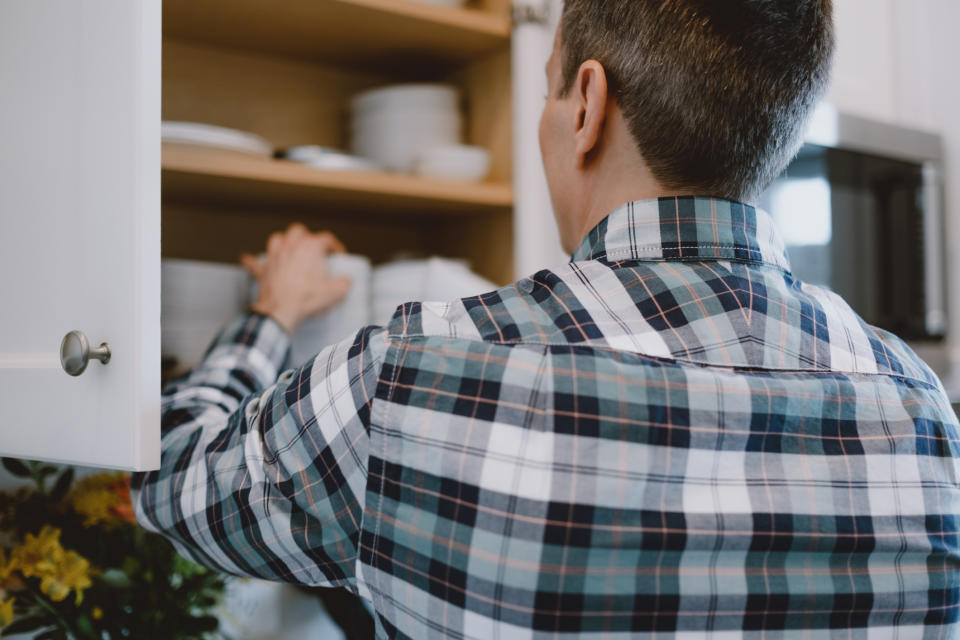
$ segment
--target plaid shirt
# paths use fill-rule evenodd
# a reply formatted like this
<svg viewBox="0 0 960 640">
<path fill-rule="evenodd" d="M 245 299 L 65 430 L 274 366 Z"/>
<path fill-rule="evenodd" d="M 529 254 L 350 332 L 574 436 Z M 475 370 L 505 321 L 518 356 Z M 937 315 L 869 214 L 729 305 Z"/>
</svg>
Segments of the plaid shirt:
<svg viewBox="0 0 960 640">
<path fill-rule="evenodd" d="M 164 390 L 163 468 L 142 476 L 134 497 L 140 523 L 170 537 L 190 558 L 231 573 L 311 585 L 343 585 L 371 601 L 381 638 L 596 638 L 662 632 L 679 637 L 778 637 L 827 638 L 946 638 L 960 635 L 960 434 L 940 381 L 912 351 L 895 336 L 867 325 L 838 296 L 794 279 L 781 241 L 768 215 L 745 204 L 702 198 L 666 198 L 625 204 L 590 232 L 569 263 L 483 295 L 445 303 L 412 302 L 399 308 L 387 328 L 369 327 L 279 376 L 290 340 L 267 316 L 244 314 L 219 335 L 199 367 Z"/>
</svg>

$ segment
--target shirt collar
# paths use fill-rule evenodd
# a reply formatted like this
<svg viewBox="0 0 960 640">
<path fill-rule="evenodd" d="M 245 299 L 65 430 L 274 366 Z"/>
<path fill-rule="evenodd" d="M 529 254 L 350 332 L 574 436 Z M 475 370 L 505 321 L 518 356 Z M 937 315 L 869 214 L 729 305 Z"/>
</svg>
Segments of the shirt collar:
<svg viewBox="0 0 960 640">
<path fill-rule="evenodd" d="M 790 267 L 784 243 L 769 214 L 748 204 L 715 198 L 682 196 L 658 198 L 628 202 L 611 213 L 587 234 L 572 256 L 572 262 L 595 259 L 610 261 L 634 260 L 732 260 L 750 263 L 771 265 L 790 272 Z"/>
</svg>

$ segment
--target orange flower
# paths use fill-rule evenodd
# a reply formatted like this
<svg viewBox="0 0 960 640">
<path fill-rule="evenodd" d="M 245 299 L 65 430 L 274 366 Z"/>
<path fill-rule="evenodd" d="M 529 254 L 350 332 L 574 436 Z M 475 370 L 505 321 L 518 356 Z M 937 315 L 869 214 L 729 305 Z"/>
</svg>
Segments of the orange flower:
<svg viewBox="0 0 960 640">
<path fill-rule="evenodd" d="M 85 517 L 83 525 L 89 527 L 100 524 L 110 527 L 122 521 L 136 523 L 129 497 L 129 475 L 122 473 L 101 473 L 84 478 L 79 481 L 70 495 L 69 500 L 74 510 Z"/>
<path fill-rule="evenodd" d="M 118 502 L 111 507 L 111 512 L 120 519 L 133 524 L 137 523 L 134 509 L 130 500 L 130 476 L 126 474 L 123 478 L 113 489 L 118 498 Z"/>
</svg>

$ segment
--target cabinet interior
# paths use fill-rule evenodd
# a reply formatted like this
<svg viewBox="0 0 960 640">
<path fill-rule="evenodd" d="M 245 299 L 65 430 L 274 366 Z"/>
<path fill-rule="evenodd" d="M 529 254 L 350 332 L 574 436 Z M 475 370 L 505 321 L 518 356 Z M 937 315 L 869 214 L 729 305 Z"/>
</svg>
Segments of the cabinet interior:
<svg viewBox="0 0 960 640">
<path fill-rule="evenodd" d="M 329 229 L 341 237 L 351 252 L 367 255 L 377 264 L 398 256 L 440 256 L 466 259 L 479 274 L 501 284 L 513 279 L 510 57 L 507 0 L 484 0 L 465 9 L 452 9 L 402 0 L 292 0 L 292 8 L 305 12 L 356 11 L 376 17 L 349 24 L 350 33 L 325 33 L 331 26 L 313 24 L 285 38 L 278 30 L 290 19 L 275 15 L 259 0 L 213 0 L 203 3 L 169 0 L 164 5 L 163 78 L 162 118 L 219 125 L 259 134 L 277 148 L 310 143 L 347 149 L 348 106 L 351 96 L 367 88 L 398 82 L 447 82 L 460 88 L 465 119 L 463 142 L 482 146 L 491 152 L 491 172 L 483 184 L 465 184 L 377 173 L 323 172 L 280 160 L 235 157 L 232 153 L 169 146 L 164 148 L 162 256 L 235 263 L 240 253 L 263 251 L 268 234 L 298 219 L 314 230 Z M 392 55 L 371 58 L 371 35 L 391 24 L 408 29 L 376 47 Z M 408 44 L 418 28 L 435 51 L 412 51 Z M 340 43 L 336 52 L 312 46 L 313 38 Z M 204 20 L 214 21 L 218 13 L 235 17 L 216 21 L 204 31 Z M 467 45 L 458 50 L 457 33 Z"/>
</svg>

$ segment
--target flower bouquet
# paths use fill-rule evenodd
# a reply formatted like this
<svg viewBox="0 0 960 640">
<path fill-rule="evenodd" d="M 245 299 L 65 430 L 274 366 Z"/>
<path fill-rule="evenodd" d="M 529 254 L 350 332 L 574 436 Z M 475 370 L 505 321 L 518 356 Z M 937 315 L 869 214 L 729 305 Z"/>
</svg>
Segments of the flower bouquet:
<svg viewBox="0 0 960 640">
<path fill-rule="evenodd" d="M 0 634 L 30 633 L 39 639 L 199 638 L 214 637 L 219 621 L 211 612 L 219 602 L 224 586 L 222 575 L 199 566 L 179 556 L 169 542 L 137 526 L 129 499 L 129 475 L 122 473 L 99 473 L 75 481 L 74 469 L 4 458 L 3 465 L 12 475 L 33 481 L 28 486 L 0 493 Z"/>
</svg>

